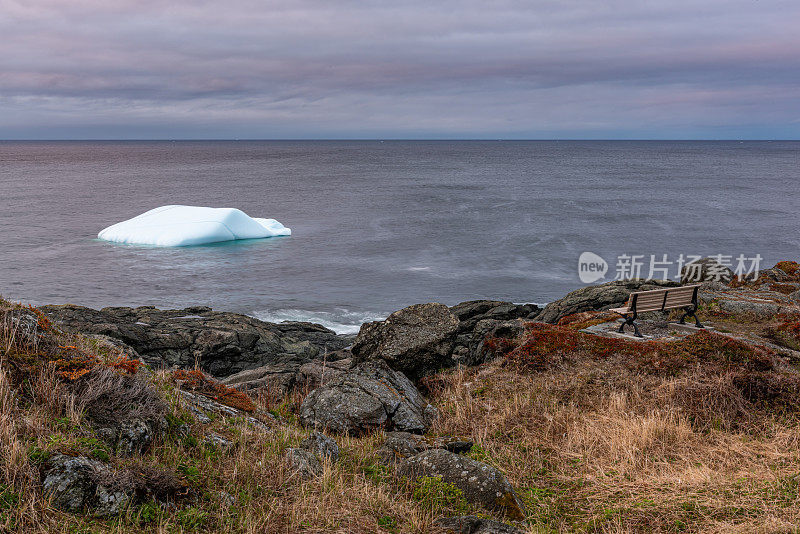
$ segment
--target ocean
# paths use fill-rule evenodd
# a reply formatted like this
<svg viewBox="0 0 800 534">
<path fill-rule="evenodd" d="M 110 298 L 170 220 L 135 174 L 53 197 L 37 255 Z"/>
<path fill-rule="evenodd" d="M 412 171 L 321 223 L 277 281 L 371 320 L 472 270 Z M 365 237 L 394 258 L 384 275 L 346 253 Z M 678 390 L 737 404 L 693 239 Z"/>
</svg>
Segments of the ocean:
<svg viewBox="0 0 800 534">
<path fill-rule="evenodd" d="M 578 276 L 578 259 L 582 252 L 594 252 L 609 263 L 605 280 L 613 279 L 625 256 L 641 258 L 645 276 L 653 255 L 674 279 L 680 256 L 707 255 L 741 256 L 765 268 L 782 259 L 799 259 L 800 142 L 697 141 L 173 141 L 77 142 L 0 142 L 0 296 L 33 304 L 70 303 L 93 307 L 154 305 L 161 308 L 206 305 L 274 321 L 301 320 L 319 322 L 340 332 L 355 332 L 360 324 L 414 303 L 436 301 L 451 305 L 464 300 L 487 299 L 545 303 L 583 285 Z M 255 217 L 276 218 L 294 231 L 290 237 L 171 249 L 113 244 L 95 239 L 102 228 L 167 203 L 238 208 Z"/>
</svg>

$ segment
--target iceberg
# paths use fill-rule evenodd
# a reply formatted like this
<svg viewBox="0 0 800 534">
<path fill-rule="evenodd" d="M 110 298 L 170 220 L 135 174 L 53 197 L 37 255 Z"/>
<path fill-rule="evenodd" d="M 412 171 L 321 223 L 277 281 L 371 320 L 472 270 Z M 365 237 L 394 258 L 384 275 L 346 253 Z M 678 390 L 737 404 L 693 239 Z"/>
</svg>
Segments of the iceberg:
<svg viewBox="0 0 800 534">
<path fill-rule="evenodd" d="M 291 230 L 274 219 L 252 218 L 239 209 L 231 208 L 217 208 L 176 205 L 169 205 L 153 209 L 135 217 L 112 225 L 99 232 L 98 239 L 119 243 L 175 247 L 197 245 L 235 240 L 264 238 L 291 235 Z"/>
</svg>

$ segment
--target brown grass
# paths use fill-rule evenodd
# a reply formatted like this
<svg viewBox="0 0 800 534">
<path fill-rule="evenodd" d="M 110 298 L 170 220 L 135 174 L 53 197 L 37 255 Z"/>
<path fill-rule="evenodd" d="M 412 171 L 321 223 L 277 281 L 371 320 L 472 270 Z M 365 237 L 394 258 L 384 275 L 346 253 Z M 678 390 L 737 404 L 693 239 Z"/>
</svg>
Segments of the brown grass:
<svg viewBox="0 0 800 534">
<path fill-rule="evenodd" d="M 795 403 L 786 404 L 781 397 L 751 390 L 757 383 L 768 382 L 783 394 L 796 396 L 796 373 L 777 369 L 763 350 L 704 334 L 701 338 L 665 345 L 596 339 L 558 327 L 535 325 L 528 337 L 504 344 L 505 359 L 480 369 L 458 371 L 438 377 L 437 405 L 443 413 L 434 432 L 469 435 L 482 446 L 471 454 L 505 470 L 528 504 L 530 531 L 673 532 L 794 532 L 800 522 L 798 450 L 800 435 Z"/>
<path fill-rule="evenodd" d="M 496 340 L 488 345 L 507 357 L 479 368 L 453 370 L 426 379 L 431 398 L 442 414 L 431 433 L 469 436 L 478 444 L 468 455 L 504 470 L 527 505 L 528 515 L 520 527 L 529 532 L 795 532 L 800 521 L 800 433 L 794 405 L 782 397 L 793 388 L 793 373 L 781 367 L 773 354 L 710 335 L 670 346 L 600 344 L 566 327 L 550 326 L 519 340 Z M 415 499 L 414 484 L 400 478 L 378 462 L 376 451 L 384 439 L 381 431 L 361 437 L 336 437 L 342 453 L 337 464 L 326 463 L 322 477 L 302 481 L 286 461 L 286 451 L 308 435 L 293 419 L 304 392 L 282 396 L 266 391 L 253 402 L 257 410 L 270 410 L 282 419 L 270 431 L 253 427 L 244 418 L 215 416 L 208 425 L 198 424 L 180 403 L 171 372 L 141 375 L 163 399 L 170 429 L 158 438 L 146 454 L 120 459 L 96 440 L 78 388 L 113 377 L 131 378 L 122 371 L 92 372 L 72 380 L 60 375 L 54 365 L 37 365 L 34 356 L 62 352 L 40 336 L 35 347 L 7 327 L 0 337 L 0 532 L 242 532 L 436 533 L 435 519 L 449 510 Z M 41 492 L 38 467 L 49 454 L 59 452 L 97 457 L 104 449 L 120 479 L 114 482 L 136 488 L 141 500 L 118 518 L 103 519 L 63 513 L 50 507 Z M 234 444 L 223 451 L 202 441 L 213 430 Z M 75 338 L 72 344 L 91 354 L 91 343 Z M 491 515 L 488 511 L 471 507 L 468 512 Z"/>
</svg>

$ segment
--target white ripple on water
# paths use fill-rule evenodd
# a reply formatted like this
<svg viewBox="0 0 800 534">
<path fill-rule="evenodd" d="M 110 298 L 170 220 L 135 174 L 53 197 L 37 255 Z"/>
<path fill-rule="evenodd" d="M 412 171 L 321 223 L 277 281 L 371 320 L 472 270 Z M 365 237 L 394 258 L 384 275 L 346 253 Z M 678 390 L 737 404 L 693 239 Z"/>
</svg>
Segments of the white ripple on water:
<svg viewBox="0 0 800 534">
<path fill-rule="evenodd" d="M 384 319 L 389 314 L 381 314 L 369 312 L 354 312 L 344 308 L 337 308 L 333 312 L 295 309 L 261 310 L 252 312 L 251 315 L 262 321 L 277 323 L 288 321 L 296 321 L 316 323 L 332 330 L 339 334 L 357 334 L 362 323 Z"/>
</svg>

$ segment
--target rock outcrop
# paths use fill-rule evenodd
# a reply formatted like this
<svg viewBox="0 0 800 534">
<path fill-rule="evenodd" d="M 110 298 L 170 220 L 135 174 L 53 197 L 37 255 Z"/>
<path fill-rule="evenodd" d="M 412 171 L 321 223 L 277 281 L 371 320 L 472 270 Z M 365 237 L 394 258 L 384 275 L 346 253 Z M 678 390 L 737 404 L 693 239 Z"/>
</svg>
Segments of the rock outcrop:
<svg viewBox="0 0 800 534">
<path fill-rule="evenodd" d="M 376 429 L 399 430 L 417 433 L 424 433 L 437 412 L 422 396 L 416 388 L 402 373 L 392 370 L 381 360 L 358 364 L 342 376 L 316 389 L 306 396 L 300 408 L 299 418 L 304 425 L 333 432 L 357 435 Z"/>
<path fill-rule="evenodd" d="M 720 264 L 718 260 L 710 257 L 706 257 L 685 265 L 680 272 L 682 284 L 693 284 L 707 282 L 720 282 L 726 284 L 730 283 L 734 276 L 733 271 L 727 266 Z"/>
<path fill-rule="evenodd" d="M 242 390 L 248 390 L 260 388 L 266 388 L 273 391 L 287 392 L 296 386 L 314 388 L 341 376 L 352 366 L 352 359 L 348 357 L 341 359 L 335 359 L 343 355 L 349 357 L 349 351 L 343 350 L 334 353 L 323 359 L 316 359 L 303 363 L 299 361 L 285 362 L 278 364 L 271 364 L 237 373 L 221 380 L 223 384 Z"/>
<path fill-rule="evenodd" d="M 512 519 L 521 520 L 525 518 L 525 507 L 506 478 L 500 471 L 488 465 L 443 449 L 431 449 L 406 459 L 397 465 L 400 473 L 413 479 L 421 477 L 436 477 L 459 488 L 468 502 L 481 505 L 489 509 L 501 511 Z"/>
<path fill-rule="evenodd" d="M 538 321 L 555 324 L 562 318 L 573 313 L 588 311 L 599 311 L 621 306 L 625 303 L 632 292 L 658 289 L 662 288 L 680 286 L 678 282 L 667 280 L 654 280 L 633 279 L 629 280 L 617 280 L 598 285 L 584 287 L 569 293 L 565 297 L 547 304 L 543 310 L 534 318 Z"/>
<path fill-rule="evenodd" d="M 128 345 L 147 363 L 155 367 L 193 368 L 196 364 L 213 376 L 222 377 L 267 365 L 282 366 L 293 369 L 323 356 L 326 350 L 332 352 L 348 346 L 353 338 L 342 336 L 317 324 L 299 322 L 269 323 L 243 315 L 225 312 L 216 312 L 207 307 L 192 307 L 179 310 L 160 310 L 153 307 L 110 307 L 99 310 L 71 305 L 40 307 L 44 312 L 66 330 L 91 335 L 102 335 Z"/>
<path fill-rule="evenodd" d="M 433 437 L 395 431 L 386 433 L 386 439 L 377 452 L 379 458 L 386 465 L 394 466 L 398 462 L 427 450 L 442 449 L 457 453 L 468 452 L 474 444 L 470 439 L 450 436 L 443 436 Z"/>
<path fill-rule="evenodd" d="M 402 372 L 413 379 L 449 366 L 449 361 L 459 324 L 458 320 L 445 305 L 437 303 L 427 303 L 410 306 L 393 313 L 383 321 L 377 321 L 363 324 L 351 349 L 355 363 L 381 359 L 391 368 Z"/>
<path fill-rule="evenodd" d="M 485 300 L 479 300 L 460 303 L 449 309 L 459 320 L 455 344 L 452 353 L 452 363 L 470 366 L 484 363 L 484 353 L 482 345 L 487 334 L 496 328 L 501 323 L 517 320 L 533 320 L 541 310 L 535 304 L 516 304 L 508 302 Z"/>
</svg>

